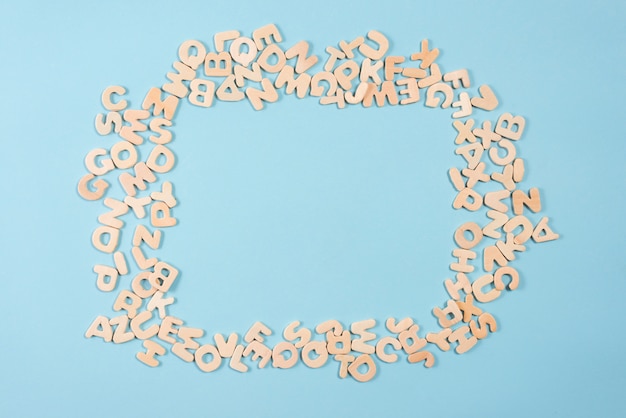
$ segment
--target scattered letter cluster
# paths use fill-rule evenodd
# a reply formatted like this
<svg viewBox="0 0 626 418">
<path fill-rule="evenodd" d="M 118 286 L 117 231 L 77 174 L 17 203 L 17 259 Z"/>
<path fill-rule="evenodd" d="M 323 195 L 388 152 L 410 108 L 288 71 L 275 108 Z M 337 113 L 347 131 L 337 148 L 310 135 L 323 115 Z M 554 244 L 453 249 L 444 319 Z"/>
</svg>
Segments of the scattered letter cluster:
<svg viewBox="0 0 626 418">
<path fill-rule="evenodd" d="M 525 177 L 525 161 L 517 155 L 517 145 L 525 130 L 525 118 L 511 113 L 492 114 L 500 102 L 488 84 L 471 91 L 470 73 L 465 69 L 444 72 L 437 62 L 439 49 L 431 49 L 427 40 L 419 42 L 419 50 L 407 56 L 389 55 L 389 38 L 374 29 L 363 36 L 327 47 L 323 59 L 310 53 L 306 40 L 285 48 L 278 28 L 272 24 L 254 30 L 250 38 L 235 30 L 215 34 L 212 46 L 196 40 L 183 41 L 165 83 L 146 92 L 140 108 L 129 109 L 124 87 L 112 85 L 104 90 L 100 99 L 106 112 L 96 115 L 95 129 L 101 135 L 120 137 L 111 147 L 91 150 L 84 160 L 88 172 L 78 181 L 78 194 L 88 201 L 102 201 L 106 209 L 99 217 L 91 238 L 94 248 L 109 257 L 109 262 L 93 266 L 97 289 L 114 294 L 112 309 L 117 314 L 97 316 L 86 331 L 86 338 L 97 337 L 118 344 L 140 339 L 144 344 L 136 359 L 154 368 L 167 351 L 205 372 L 216 371 L 224 362 L 235 371 L 246 372 L 254 361 L 259 367 L 292 368 L 300 361 L 310 368 L 320 368 L 330 361 L 336 361 L 341 379 L 349 376 L 363 383 L 375 377 L 379 362 L 389 363 L 401 360 L 433 367 L 436 350 L 465 353 L 499 327 L 485 304 L 518 287 L 521 275 L 511 264 L 530 241 L 543 242 L 558 238 L 548 224 L 548 217 L 534 218 L 543 207 L 539 188 L 517 188 Z M 455 232 L 449 276 L 443 283 L 448 299 L 431 310 L 440 328 L 423 334 L 414 318 L 386 318 L 383 337 L 373 331 L 378 322 L 372 318 L 345 325 L 333 318 L 308 329 L 297 320 L 284 327 L 281 341 L 270 345 L 271 328 L 257 321 L 245 333 L 217 334 L 203 341 L 205 330 L 190 326 L 171 312 L 174 301 L 170 289 L 180 275 L 176 265 L 155 255 L 164 240 L 165 231 L 177 225 L 175 185 L 159 178 L 172 170 L 177 162 L 171 146 L 173 120 L 183 102 L 207 108 L 216 101 L 247 101 L 257 111 L 278 100 L 281 94 L 318 98 L 320 105 L 377 107 L 414 104 L 423 101 L 426 107 L 452 110 L 455 152 L 463 163 L 447 172 L 454 191 L 452 208 L 469 212 L 485 211 L 486 219 L 464 222 Z M 124 216 L 139 220 L 123 244 Z M 108 196 L 110 186 L 119 184 L 120 196 Z M 140 271 L 127 281 L 130 262 Z"/>
</svg>

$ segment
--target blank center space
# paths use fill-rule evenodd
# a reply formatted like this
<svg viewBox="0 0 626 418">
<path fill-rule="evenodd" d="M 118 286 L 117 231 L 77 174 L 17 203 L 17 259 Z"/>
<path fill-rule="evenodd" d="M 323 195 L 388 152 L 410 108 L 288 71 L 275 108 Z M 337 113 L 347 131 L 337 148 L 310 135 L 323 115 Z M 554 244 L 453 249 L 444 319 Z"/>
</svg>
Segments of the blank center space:
<svg viewBox="0 0 626 418">
<path fill-rule="evenodd" d="M 393 108 L 340 110 L 328 108 L 324 120 L 310 120 L 305 109 L 318 104 L 310 97 L 307 103 L 276 103 L 282 108 L 256 112 L 241 103 L 235 104 L 241 113 L 218 109 L 183 109 L 178 119 L 174 147 L 179 163 L 171 174 L 180 203 L 175 212 L 180 222 L 163 251 L 173 251 L 184 276 L 177 289 L 202 307 L 189 309 L 190 315 L 214 314 L 218 309 L 236 316 L 242 309 L 259 311 L 259 315 L 246 319 L 245 324 L 275 316 L 280 327 L 295 317 L 318 315 L 326 317 L 352 311 L 351 318 L 336 318 L 345 321 L 373 316 L 384 318 L 392 315 L 396 302 L 404 314 L 423 317 L 429 313 L 434 295 L 443 294 L 441 283 L 447 271 L 453 229 L 449 225 L 453 192 L 445 173 L 452 163 L 454 133 L 448 115 L 419 105 Z M 285 102 L 299 100 L 287 95 Z M 231 120 L 234 113 L 242 120 Z M 424 289 L 424 304 L 419 302 Z"/>
</svg>

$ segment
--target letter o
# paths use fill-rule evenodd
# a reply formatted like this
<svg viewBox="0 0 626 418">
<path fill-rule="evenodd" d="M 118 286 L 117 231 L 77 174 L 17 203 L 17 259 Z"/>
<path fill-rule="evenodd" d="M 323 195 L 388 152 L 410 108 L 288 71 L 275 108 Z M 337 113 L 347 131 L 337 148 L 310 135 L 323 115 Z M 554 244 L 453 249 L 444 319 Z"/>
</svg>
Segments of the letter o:
<svg viewBox="0 0 626 418">
<path fill-rule="evenodd" d="M 272 354 L 273 364 L 272 362 L 273 367 L 278 368 L 285 369 L 293 367 L 297 363 L 298 359 L 298 352 L 295 346 L 288 342 L 283 341 L 279 343 L 273 348 Z M 290 358 L 286 359 L 282 353 L 287 351 L 291 352 L 290 353 Z"/>
<path fill-rule="evenodd" d="M 455 232 L 454 237 L 455 241 L 460 248 L 469 250 L 477 245 L 481 241 L 483 237 L 483 233 L 481 227 L 474 222 L 466 222 L 458 228 Z M 466 232 L 470 232 L 472 234 L 473 238 L 470 240 L 464 237 Z"/>
<path fill-rule="evenodd" d="M 197 349 L 194 354 L 195 364 L 204 372 L 211 372 L 217 369 L 221 364 L 222 359 L 216 347 L 210 344 L 205 344 Z M 204 357 L 209 354 L 214 358 L 209 362 L 205 362 Z"/>
<path fill-rule="evenodd" d="M 326 344 L 321 341 L 313 341 L 306 344 L 302 349 L 301 356 L 303 361 L 308 367 L 313 368 L 318 368 L 322 366 L 327 362 L 328 358 L 328 352 L 326 348 Z M 315 351 L 318 357 L 313 360 L 309 355 L 311 351 Z"/>
<path fill-rule="evenodd" d="M 127 141 L 123 140 L 113 145 L 110 151 L 111 157 L 115 166 L 120 169 L 127 169 L 133 167 L 137 162 L 138 158 L 138 154 L 136 149 L 134 145 Z M 129 154 L 128 158 L 121 158 L 120 154 L 126 150 Z"/>
</svg>

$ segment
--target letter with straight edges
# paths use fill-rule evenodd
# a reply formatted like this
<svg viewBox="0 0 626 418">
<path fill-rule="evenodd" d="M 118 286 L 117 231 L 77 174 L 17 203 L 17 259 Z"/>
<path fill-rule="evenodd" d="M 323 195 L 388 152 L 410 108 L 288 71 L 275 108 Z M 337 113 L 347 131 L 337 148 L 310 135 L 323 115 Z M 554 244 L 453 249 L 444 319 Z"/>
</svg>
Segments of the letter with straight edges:
<svg viewBox="0 0 626 418">
<path fill-rule="evenodd" d="M 138 296 L 131 291 L 123 289 L 119 294 L 115 301 L 113 306 L 113 310 L 117 312 L 121 310 L 127 311 L 128 318 L 133 319 L 137 314 L 138 309 L 142 306 L 143 300 Z"/>
<path fill-rule="evenodd" d="M 129 196 L 133 197 L 137 195 L 137 190 L 145 191 L 147 188 L 147 183 L 152 183 L 156 181 L 156 177 L 148 166 L 143 162 L 139 162 L 134 167 L 135 176 L 125 171 L 119 175 L 118 179 L 125 193 Z"/>
<path fill-rule="evenodd" d="M 381 84 L 380 89 L 376 88 L 369 90 L 363 100 L 363 107 L 370 107 L 372 103 L 373 98 L 375 98 L 377 106 L 380 107 L 384 106 L 386 101 L 391 105 L 397 105 L 399 101 L 395 88 L 395 85 L 393 81 L 385 81 Z"/>
<path fill-rule="evenodd" d="M 180 100 L 178 97 L 171 95 L 166 95 L 166 97 L 163 101 L 162 96 L 163 91 L 156 87 L 152 87 L 149 91 L 142 104 L 142 109 L 147 110 L 153 109 L 152 116 L 158 116 L 163 113 L 166 119 L 172 120 L 175 114 Z"/>
<path fill-rule="evenodd" d="M 98 337 L 102 338 L 106 342 L 111 342 L 113 337 L 113 330 L 109 322 L 109 318 L 101 315 L 96 317 L 85 333 L 86 338 Z"/>
<path fill-rule="evenodd" d="M 135 145 L 141 145 L 145 139 L 140 135 L 136 132 L 143 132 L 147 130 L 147 125 L 141 121 L 150 118 L 150 112 L 146 110 L 140 110 L 128 109 L 124 111 L 123 117 L 125 121 L 130 123 L 130 125 L 124 125 L 120 130 L 119 136 Z"/>
<path fill-rule="evenodd" d="M 285 94 L 292 94 L 295 90 L 297 98 L 304 98 L 307 94 L 309 90 L 312 77 L 307 73 L 303 73 L 294 78 L 294 68 L 288 65 L 285 65 L 276 78 L 274 83 L 276 88 L 281 88 L 285 86 Z"/>
<path fill-rule="evenodd" d="M 245 93 L 249 100 L 255 110 L 260 110 L 264 108 L 263 102 L 273 103 L 278 100 L 278 93 L 271 81 L 266 78 L 261 81 L 261 84 L 264 90 L 260 90 L 252 87 L 248 87 L 245 91 Z"/>
<path fill-rule="evenodd" d="M 186 97 L 189 91 L 188 87 L 184 82 L 193 80 L 196 76 L 196 70 L 193 69 L 179 61 L 177 61 L 172 64 L 176 72 L 167 72 L 166 77 L 172 82 L 166 83 L 162 86 L 162 90 L 180 98 Z"/>
<path fill-rule="evenodd" d="M 204 71 L 206 76 L 229 76 L 232 72 L 232 60 L 231 56 L 228 52 L 224 52 L 216 53 L 210 52 L 206 54 L 205 60 Z"/>
<path fill-rule="evenodd" d="M 308 42 L 303 40 L 299 42 L 290 48 L 285 52 L 285 56 L 287 60 L 289 60 L 297 57 L 295 68 L 296 73 L 300 74 L 303 73 L 315 65 L 318 61 L 318 57 L 314 55 L 307 57 L 309 46 Z"/>
</svg>

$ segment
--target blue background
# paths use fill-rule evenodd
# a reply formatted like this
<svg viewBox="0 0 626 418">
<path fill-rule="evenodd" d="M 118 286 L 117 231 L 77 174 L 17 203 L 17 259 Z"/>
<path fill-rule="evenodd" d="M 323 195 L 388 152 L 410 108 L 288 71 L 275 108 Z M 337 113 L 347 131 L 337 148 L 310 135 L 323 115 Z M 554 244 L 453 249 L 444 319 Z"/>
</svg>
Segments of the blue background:
<svg viewBox="0 0 626 418">
<path fill-rule="evenodd" d="M 622 401 L 626 370 L 622 302 L 626 287 L 624 247 L 625 151 L 623 132 L 626 3 L 617 1 L 433 2 L 414 1 L 304 2 L 59 2 L 3 1 L 0 6 L 0 114 L 1 270 L 0 415 L 7 417 L 191 416 L 222 417 L 360 416 L 615 417 L 626 414 Z M 409 55 L 424 37 L 442 51 L 438 61 L 445 71 L 468 68 L 474 87 L 488 82 L 501 100 L 498 110 L 525 115 L 528 124 L 518 154 L 528 162 L 524 189 L 536 186 L 542 191 L 543 211 L 562 239 L 533 245 L 514 262 L 522 275 L 521 286 L 485 307 L 497 317 L 500 329 L 463 356 L 436 351 L 438 364 L 432 369 L 406 363 L 380 364 L 377 378 L 366 384 L 338 378 L 336 362 L 314 371 L 301 364 L 290 370 L 263 369 L 240 374 L 225 367 L 207 375 L 169 353 L 155 370 L 137 362 L 138 341 L 116 346 L 82 336 L 96 314 L 112 315 L 113 295 L 96 291 L 92 265 L 110 260 L 91 246 L 90 235 L 104 206 L 79 199 L 75 185 L 84 172 L 83 158 L 90 149 L 111 146 L 115 137 L 98 137 L 92 119 L 101 111 L 100 92 L 110 84 L 126 86 L 131 107 L 138 107 L 150 86 L 161 86 L 183 40 L 198 39 L 211 46 L 213 33 L 236 28 L 246 35 L 269 22 L 279 26 L 285 46 L 307 39 L 320 57 L 326 47 L 377 29 L 391 39 L 391 54 Z M 169 175 L 180 203 L 174 212 L 181 224 L 166 231 L 159 255 L 182 269 L 173 312 L 187 323 L 214 333 L 244 332 L 257 319 L 273 328 L 277 342 L 284 326 L 295 319 L 310 327 L 332 317 L 346 324 L 362 319 L 413 316 L 427 332 L 435 327 L 431 307 L 444 302 L 453 231 L 468 216 L 452 210 L 453 189 L 445 172 L 460 163 L 454 151 L 450 112 L 424 108 L 423 100 L 413 106 L 342 110 L 286 96 L 258 113 L 247 103 L 219 103 L 207 110 L 184 104 L 176 118 L 173 147 L 179 162 Z"/>
</svg>

